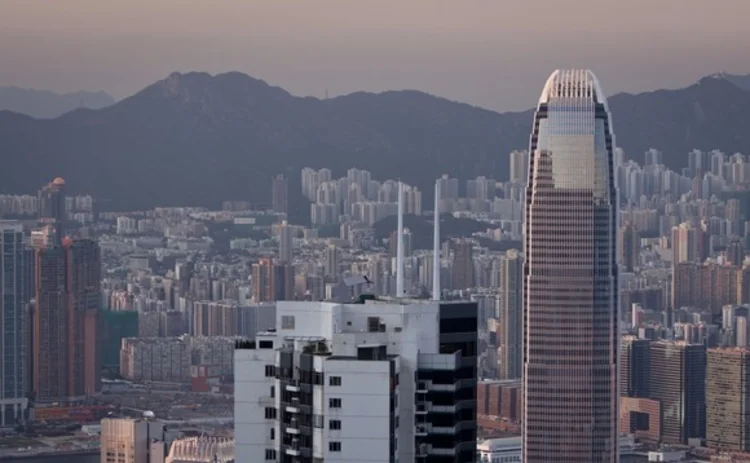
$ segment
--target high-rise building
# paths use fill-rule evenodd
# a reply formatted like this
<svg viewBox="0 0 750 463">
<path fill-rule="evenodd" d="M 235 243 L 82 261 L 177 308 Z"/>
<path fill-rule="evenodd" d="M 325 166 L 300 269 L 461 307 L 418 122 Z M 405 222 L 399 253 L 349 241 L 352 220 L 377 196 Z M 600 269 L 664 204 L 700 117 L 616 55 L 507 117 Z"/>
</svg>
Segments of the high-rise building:
<svg viewBox="0 0 750 463">
<path fill-rule="evenodd" d="M 524 406 L 523 437 L 525 462 L 616 462 L 618 430 L 618 270 L 616 262 L 617 215 L 617 189 L 614 183 L 613 162 L 614 137 L 607 103 L 596 76 L 588 70 L 557 70 L 547 79 L 535 114 L 529 152 L 530 161 L 524 236 L 525 278 Z"/>
<path fill-rule="evenodd" d="M 284 220 L 278 229 L 279 239 L 279 261 L 289 263 L 289 264 L 293 263 L 294 249 L 294 243 L 293 238 L 295 229 Z"/>
<path fill-rule="evenodd" d="M 500 329 L 497 344 L 500 349 L 498 378 L 502 380 L 521 379 L 523 369 L 523 259 L 516 250 L 509 250 L 502 259 L 501 284 L 501 291 L 499 295 L 498 314 Z"/>
<path fill-rule="evenodd" d="M 629 272 L 633 272 L 635 268 L 639 265 L 640 243 L 640 235 L 638 231 L 632 223 L 628 223 L 619 229 L 618 236 L 618 263 L 621 267 L 623 271 Z"/>
<path fill-rule="evenodd" d="M 59 245 L 65 235 L 64 227 L 66 219 L 65 180 L 60 177 L 58 177 L 40 190 L 38 194 L 39 218 L 40 224 L 53 226 L 54 231 L 54 244 Z"/>
<path fill-rule="evenodd" d="M 256 263 L 252 265 L 252 277 L 253 299 L 256 302 L 260 302 L 273 301 L 272 272 L 273 260 L 269 258 L 262 258 Z"/>
<path fill-rule="evenodd" d="M 258 263 L 252 265 L 253 297 L 254 302 L 270 302 L 280 300 L 290 300 L 294 299 L 294 267 L 290 264 L 283 262 L 275 262 L 269 258 L 261 258 Z"/>
<path fill-rule="evenodd" d="M 473 242 L 465 239 L 461 239 L 454 242 L 453 247 L 454 256 L 451 271 L 451 287 L 455 290 L 465 290 L 474 287 L 474 271 L 473 248 Z"/>
<path fill-rule="evenodd" d="M 28 407 L 28 392 L 26 364 L 27 356 L 27 305 L 31 296 L 29 292 L 30 286 L 28 281 L 30 262 L 24 239 L 23 228 L 20 223 L 0 221 L 0 315 L 0 329 L 2 353 L 0 360 L 0 406 L 0 427 L 12 427 L 25 418 L 25 413 Z"/>
<path fill-rule="evenodd" d="M 661 425 L 662 441 L 667 444 L 687 444 L 689 438 L 704 438 L 706 429 L 705 413 L 706 347 L 701 344 L 689 344 L 682 341 L 660 341 L 651 343 L 650 356 L 650 375 L 649 390 L 650 398 L 660 402 L 662 413 Z"/>
<path fill-rule="evenodd" d="M 369 300 L 362 304 L 342 304 L 326 302 L 284 302 L 277 304 L 277 331 L 258 334 L 255 341 L 239 342 L 235 350 L 235 450 L 237 463 L 253 463 L 261 461 L 353 462 L 357 461 L 448 462 L 473 462 L 476 458 L 476 383 L 477 307 L 474 303 L 398 299 L 394 300 Z"/>
<path fill-rule="evenodd" d="M 705 228 L 705 224 L 701 224 L 696 226 L 687 221 L 672 229 L 672 239 L 673 261 L 674 265 L 684 262 L 692 262 L 701 263 L 709 256 L 709 235 Z"/>
<path fill-rule="evenodd" d="M 338 281 L 340 274 L 340 251 L 335 245 L 331 244 L 326 250 L 324 266 L 324 276 L 332 281 Z"/>
<path fill-rule="evenodd" d="M 280 174 L 272 178 L 272 211 L 280 213 L 288 214 L 288 180 L 284 175 Z"/>
<path fill-rule="evenodd" d="M 620 395 L 629 397 L 644 398 L 649 398 L 650 366 L 650 347 L 651 341 L 648 339 L 640 339 L 634 336 L 623 336 L 621 342 L 620 365 L 620 372 L 619 376 L 620 386 Z"/>
<path fill-rule="evenodd" d="M 168 437 L 163 422 L 150 419 L 118 418 L 103 418 L 101 422 L 101 432 L 100 463 L 151 463 L 164 462 L 166 450 L 166 441 Z"/>
<path fill-rule="evenodd" d="M 731 451 L 744 452 L 750 451 L 750 351 L 744 348 L 734 349 L 708 349 L 707 354 L 706 379 L 706 443 L 709 447 Z"/>
<path fill-rule="evenodd" d="M 78 401 L 101 390 L 101 352 L 98 333 L 101 271 L 100 251 L 97 243 L 90 240 L 72 240 L 66 237 L 61 245 L 36 249 L 35 260 L 35 282 L 36 289 L 35 306 L 32 316 L 32 393 L 36 403 L 70 401 Z"/>
<path fill-rule="evenodd" d="M 721 265 L 715 262 L 708 262 L 701 264 L 690 262 L 680 262 L 673 267 L 672 284 L 672 308 L 677 309 L 684 307 L 698 307 L 719 313 L 725 304 L 739 304 L 746 300 L 750 292 L 750 282 L 748 270 L 733 265 Z"/>
<path fill-rule="evenodd" d="M 524 184 L 528 181 L 528 170 L 529 156 L 527 151 L 514 150 L 510 153 L 509 158 L 510 169 L 509 170 L 509 181 L 513 183 Z"/>
</svg>

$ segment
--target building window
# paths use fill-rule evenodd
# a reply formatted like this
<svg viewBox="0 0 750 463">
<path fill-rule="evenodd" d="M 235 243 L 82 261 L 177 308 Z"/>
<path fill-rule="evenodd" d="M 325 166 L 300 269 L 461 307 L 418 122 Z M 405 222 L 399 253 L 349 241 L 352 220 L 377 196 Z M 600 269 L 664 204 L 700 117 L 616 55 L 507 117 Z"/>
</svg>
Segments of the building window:
<svg viewBox="0 0 750 463">
<path fill-rule="evenodd" d="M 341 442 L 334 441 L 330 441 L 332 442 L 329 442 L 329 451 L 334 452 L 340 452 L 341 450 Z"/>
<path fill-rule="evenodd" d="M 313 414 L 313 426 L 316 428 L 322 429 L 324 426 L 324 420 L 322 415 Z"/>
<path fill-rule="evenodd" d="M 342 382 L 341 381 L 341 377 L 339 376 L 333 376 L 329 377 L 329 386 L 341 386 Z"/>
<path fill-rule="evenodd" d="M 270 440 L 275 440 L 275 428 L 271 428 L 270 431 Z"/>
<path fill-rule="evenodd" d="M 272 407 L 266 407 L 265 410 L 265 418 L 268 419 L 276 419 L 276 409 Z"/>
<path fill-rule="evenodd" d="M 275 398 L 275 386 L 271 386 L 270 389 L 270 396 L 271 398 Z"/>
<path fill-rule="evenodd" d="M 276 450 L 274 449 L 266 449 L 265 452 L 265 460 L 268 461 L 272 461 L 276 460 Z"/>
<path fill-rule="evenodd" d="M 329 420 L 329 429 L 332 430 L 340 430 L 341 428 L 341 421 L 339 420 Z"/>
<path fill-rule="evenodd" d="M 274 377 L 275 375 L 275 366 L 273 365 L 266 365 L 265 368 L 265 377 Z"/>
<path fill-rule="evenodd" d="M 329 408 L 341 408 L 342 404 L 342 399 L 338 398 L 330 398 L 329 401 Z"/>
<path fill-rule="evenodd" d="M 287 315 L 283 315 L 281 318 L 281 328 L 285 330 L 291 330 L 295 329 L 295 317 L 293 316 Z"/>
</svg>

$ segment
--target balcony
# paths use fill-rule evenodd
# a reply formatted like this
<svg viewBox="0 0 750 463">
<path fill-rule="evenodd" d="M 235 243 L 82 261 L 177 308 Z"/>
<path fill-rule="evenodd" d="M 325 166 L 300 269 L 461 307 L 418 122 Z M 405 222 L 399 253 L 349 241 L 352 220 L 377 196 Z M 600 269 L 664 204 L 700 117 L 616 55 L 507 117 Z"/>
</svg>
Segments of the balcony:
<svg viewBox="0 0 750 463">
<path fill-rule="evenodd" d="M 431 410 L 432 411 L 438 413 L 455 413 L 456 409 L 456 405 L 432 405 Z"/>
<path fill-rule="evenodd" d="M 423 458 L 421 459 L 427 458 L 430 454 L 432 448 L 432 444 L 418 444 L 417 448 L 416 449 L 416 457 L 419 458 Z"/>
<path fill-rule="evenodd" d="M 286 406 L 285 408 L 286 412 L 294 414 L 298 414 L 300 413 L 300 409 L 298 407 L 292 406 Z"/>
<path fill-rule="evenodd" d="M 428 402 L 423 402 L 421 403 L 417 403 L 415 407 L 415 414 L 426 414 L 431 411 L 432 407 L 432 404 Z"/>
<path fill-rule="evenodd" d="M 415 427 L 415 435 L 418 436 L 426 436 L 430 433 L 431 429 L 431 425 L 429 424 L 417 424 Z"/>
<path fill-rule="evenodd" d="M 447 427 L 433 426 L 431 431 L 433 435 L 434 434 L 452 435 L 456 433 L 457 429 L 457 426 Z"/>
<path fill-rule="evenodd" d="M 299 383 L 296 379 L 290 383 L 287 383 L 285 386 L 286 391 L 291 392 L 299 392 L 300 390 Z"/>
<path fill-rule="evenodd" d="M 431 454 L 433 455 L 448 456 L 454 456 L 456 452 L 455 448 L 439 448 L 433 447 L 431 450 Z"/>
<path fill-rule="evenodd" d="M 418 380 L 416 386 L 416 392 L 419 393 L 427 393 L 429 390 L 429 386 L 430 388 L 431 381 L 423 380 Z"/>
<path fill-rule="evenodd" d="M 286 433 L 292 435 L 298 435 L 300 434 L 300 430 L 296 428 L 292 427 L 287 427 L 286 429 Z"/>
</svg>

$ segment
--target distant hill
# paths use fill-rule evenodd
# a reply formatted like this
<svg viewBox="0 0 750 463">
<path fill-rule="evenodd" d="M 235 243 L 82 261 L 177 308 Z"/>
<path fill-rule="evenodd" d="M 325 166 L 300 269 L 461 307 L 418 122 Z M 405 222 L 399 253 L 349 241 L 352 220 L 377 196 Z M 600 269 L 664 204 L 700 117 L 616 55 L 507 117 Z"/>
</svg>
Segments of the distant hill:
<svg viewBox="0 0 750 463">
<path fill-rule="evenodd" d="M 80 92 L 61 94 L 51 92 L 5 86 L 0 88 L 0 110 L 6 110 L 27 115 L 36 118 L 54 118 L 74 109 L 81 107 L 93 109 L 99 109 L 115 103 L 115 99 L 105 92 Z"/>
<path fill-rule="evenodd" d="M 308 208 L 299 195 L 299 171 L 304 166 L 332 168 L 335 175 L 342 175 L 351 166 L 370 170 L 376 179 L 401 178 L 426 190 L 425 205 L 430 202 L 432 183 L 443 172 L 464 179 L 481 175 L 507 179 L 508 152 L 528 147 L 532 111 L 501 114 L 416 91 L 392 91 L 376 94 L 361 92 L 330 99 L 301 98 L 241 73 L 232 72 L 213 76 L 203 73 L 174 74 L 117 103 L 99 110 L 77 109 L 52 120 L 36 120 L 23 115 L 0 111 L 0 192 L 32 192 L 55 176 L 64 176 L 71 192 L 85 192 L 111 200 L 108 207 L 119 209 L 149 208 L 158 205 L 202 205 L 217 207 L 225 199 L 250 199 L 256 204 L 270 201 L 270 178 L 278 172 L 289 175 L 293 202 L 302 213 Z M 609 100 L 617 143 L 629 156 L 641 161 L 645 150 L 653 146 L 663 151 L 666 164 L 676 169 L 686 165 L 686 153 L 695 148 L 750 152 L 750 92 L 724 78 L 708 77 L 685 89 L 614 95 Z"/>
</svg>

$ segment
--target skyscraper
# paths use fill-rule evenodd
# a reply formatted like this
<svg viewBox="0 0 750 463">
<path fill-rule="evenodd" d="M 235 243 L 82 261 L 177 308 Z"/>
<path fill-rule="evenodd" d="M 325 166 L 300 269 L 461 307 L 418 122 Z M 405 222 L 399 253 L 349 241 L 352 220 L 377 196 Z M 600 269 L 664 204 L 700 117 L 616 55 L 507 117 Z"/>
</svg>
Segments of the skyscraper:
<svg viewBox="0 0 750 463">
<path fill-rule="evenodd" d="M 618 432 L 618 271 L 616 262 L 617 194 L 613 170 L 614 139 L 607 102 L 595 74 L 586 70 L 557 70 L 548 79 L 538 103 L 531 134 L 529 180 L 527 185 L 525 231 L 524 394 L 523 441 L 525 462 L 618 462 L 617 440 Z"/>
<path fill-rule="evenodd" d="M 518 379 L 522 377 L 523 358 L 522 354 L 523 346 L 523 259 L 516 250 L 509 250 L 503 258 L 502 263 L 501 290 L 498 317 L 500 321 L 501 331 L 498 341 L 501 351 L 499 361 L 500 366 L 498 377 L 502 380 Z"/>
<path fill-rule="evenodd" d="M 279 260 L 291 264 L 293 261 L 293 254 L 294 250 L 293 241 L 293 237 L 294 229 L 284 220 L 278 230 L 279 236 Z"/>
<path fill-rule="evenodd" d="M 286 214 L 288 211 L 288 180 L 284 175 L 280 174 L 272 178 L 272 208 L 274 212 L 282 213 Z"/>
<path fill-rule="evenodd" d="M 39 220 L 40 224 L 49 225 L 54 228 L 54 244 L 59 245 L 65 235 L 64 224 L 66 217 L 65 180 L 60 177 L 58 177 L 40 190 L 38 194 Z"/>
<path fill-rule="evenodd" d="M 706 347 L 701 344 L 690 344 L 683 341 L 661 341 L 651 343 L 650 356 L 650 378 L 649 387 L 650 398 L 660 402 L 662 413 L 661 431 L 663 444 L 688 444 L 688 439 L 705 437 L 706 425 L 705 417 L 706 371 Z"/>
<path fill-rule="evenodd" d="M 706 440 L 709 447 L 741 452 L 746 452 L 750 450 L 750 351 L 743 348 L 737 349 L 709 349 L 707 353 L 706 384 Z"/>
<path fill-rule="evenodd" d="M 26 280 L 28 276 L 27 268 L 32 264 L 27 261 L 29 254 L 25 250 L 22 225 L 18 223 L 0 221 L 0 314 L 0 339 L 3 354 L 0 361 L 0 427 L 13 427 L 17 421 L 22 420 L 28 405 L 25 362 L 27 353 L 26 305 L 29 301 L 30 296 L 28 292 L 29 286 Z"/>
<path fill-rule="evenodd" d="M 35 254 L 36 306 L 32 316 L 32 392 L 37 403 L 68 401 L 77 401 L 100 390 L 101 356 L 98 339 L 98 308 L 100 301 L 99 291 L 101 267 L 99 246 L 92 240 L 72 240 L 66 237 L 60 245 L 37 249 Z"/>
<path fill-rule="evenodd" d="M 453 290 L 465 290 L 474 286 L 474 271 L 473 248 L 473 243 L 465 239 L 461 239 L 454 243 L 454 254 L 451 277 L 451 285 Z"/>
</svg>

